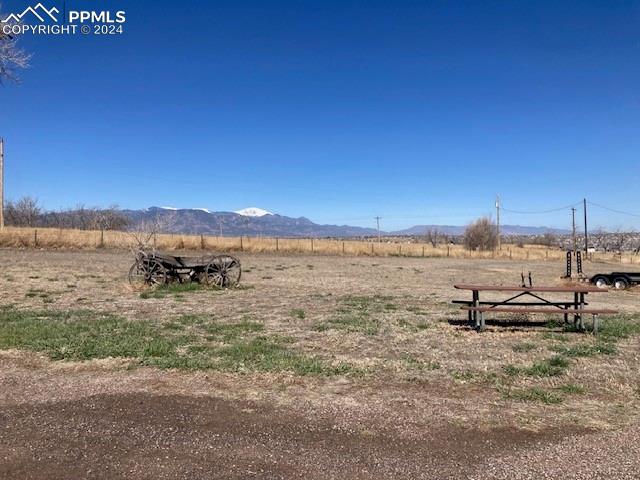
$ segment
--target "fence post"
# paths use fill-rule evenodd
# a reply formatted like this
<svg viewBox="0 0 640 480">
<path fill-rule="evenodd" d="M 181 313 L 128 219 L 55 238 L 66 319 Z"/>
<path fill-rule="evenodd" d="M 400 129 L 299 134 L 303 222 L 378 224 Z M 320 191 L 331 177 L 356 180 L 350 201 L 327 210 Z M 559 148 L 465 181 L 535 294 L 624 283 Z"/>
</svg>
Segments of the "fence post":
<svg viewBox="0 0 640 480">
<path fill-rule="evenodd" d="M 509 258 L 512 259 L 512 251 L 510 247 L 509 250 Z"/>
<path fill-rule="evenodd" d="M 206 245 L 205 241 L 204 236 L 202 233 L 200 236 L 201 249 L 204 250 L 206 249 Z"/>
<path fill-rule="evenodd" d="M 280 251 L 279 250 L 279 240 L 276 236 L 276 252 Z"/>
<path fill-rule="evenodd" d="M 104 248 L 104 229 L 101 229 L 100 232 L 100 241 L 99 246 L 100 248 Z"/>
<path fill-rule="evenodd" d="M 38 245 L 38 232 L 36 228 L 34 231 L 34 246 L 37 247 Z"/>
<path fill-rule="evenodd" d="M 242 234 L 240 237 L 240 250 L 243 251 L 244 251 L 243 238 Z"/>
<path fill-rule="evenodd" d="M 451 256 L 450 255 L 450 245 L 447 245 L 447 257 Z"/>
<path fill-rule="evenodd" d="M 344 256 L 345 253 L 345 243 L 346 242 L 342 241 L 342 252 Z"/>
<path fill-rule="evenodd" d="M 314 253 L 314 239 L 312 238 L 310 239 L 311 243 L 311 253 Z"/>
</svg>

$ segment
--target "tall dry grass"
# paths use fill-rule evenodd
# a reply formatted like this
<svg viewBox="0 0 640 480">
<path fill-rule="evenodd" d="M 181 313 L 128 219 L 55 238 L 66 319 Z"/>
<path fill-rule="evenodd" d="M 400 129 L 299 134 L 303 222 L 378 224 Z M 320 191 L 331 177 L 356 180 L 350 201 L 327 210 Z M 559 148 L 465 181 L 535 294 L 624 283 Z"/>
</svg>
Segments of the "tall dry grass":
<svg viewBox="0 0 640 480">
<path fill-rule="evenodd" d="M 518 260 L 546 260 L 555 261 L 564 260 L 566 253 L 562 250 L 536 245 L 526 245 L 522 247 L 511 245 L 503 245 L 501 251 L 470 251 L 459 245 L 439 245 L 435 247 L 427 243 L 409 243 L 348 240 L 304 239 L 288 239 L 264 237 L 224 237 L 197 235 L 165 234 L 156 234 L 152 241 L 156 249 L 169 251 L 190 250 L 302 253 L 313 253 L 329 255 L 366 256 L 444 257 L 478 259 L 498 258 Z M 132 235 L 126 232 L 114 231 L 94 231 L 59 229 L 6 227 L 0 234 L 0 247 L 80 249 L 95 249 L 104 248 L 127 249 L 135 246 L 136 242 Z M 640 257 L 630 253 L 621 255 L 599 252 L 591 255 L 591 261 L 618 262 L 624 264 L 640 264 Z"/>
</svg>

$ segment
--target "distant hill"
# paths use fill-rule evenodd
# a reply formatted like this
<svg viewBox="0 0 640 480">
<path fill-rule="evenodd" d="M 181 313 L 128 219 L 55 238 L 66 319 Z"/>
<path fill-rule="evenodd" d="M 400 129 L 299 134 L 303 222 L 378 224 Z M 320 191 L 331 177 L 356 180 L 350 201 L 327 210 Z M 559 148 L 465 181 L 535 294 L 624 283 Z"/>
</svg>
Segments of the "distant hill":
<svg viewBox="0 0 640 480">
<path fill-rule="evenodd" d="M 168 207 L 151 207 L 143 210 L 124 210 L 123 212 L 130 220 L 133 227 L 142 223 L 159 221 L 163 231 L 174 233 L 215 235 L 236 236 L 242 235 L 280 237 L 365 237 L 377 235 L 377 229 L 343 225 L 325 225 L 317 224 L 304 217 L 294 218 L 272 213 L 256 207 L 252 207 L 234 212 L 214 212 L 203 208 L 179 209 Z M 421 225 L 394 232 L 380 232 L 384 235 L 409 236 L 423 235 L 429 230 L 436 230 L 445 235 L 455 236 L 464 234 L 465 226 L 437 225 Z M 548 232 L 559 234 L 568 234 L 566 230 L 538 227 L 511 225 L 505 225 L 500 228 L 504 235 L 541 235 Z"/>
</svg>

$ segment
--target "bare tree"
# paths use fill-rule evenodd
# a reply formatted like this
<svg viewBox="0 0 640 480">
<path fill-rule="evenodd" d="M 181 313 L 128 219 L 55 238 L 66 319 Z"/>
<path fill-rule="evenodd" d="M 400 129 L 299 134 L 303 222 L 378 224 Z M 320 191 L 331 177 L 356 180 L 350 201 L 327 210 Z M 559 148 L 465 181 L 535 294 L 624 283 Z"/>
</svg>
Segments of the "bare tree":
<svg viewBox="0 0 640 480">
<path fill-rule="evenodd" d="M 20 78 L 17 71 L 28 67 L 31 56 L 23 50 L 17 46 L 18 36 L 13 27 L 20 25 L 11 19 L 1 24 L 0 35 L 0 84 L 7 80 L 15 82 L 19 82 Z M 2 6 L 0 3 L 0 19 L 5 19 L 6 15 L 2 13 Z"/>
<path fill-rule="evenodd" d="M 498 240 L 497 235 L 497 230 L 495 225 L 488 217 L 483 217 L 470 224 L 465 231 L 464 238 L 464 243 L 466 248 L 472 250 L 491 250 L 496 248 Z"/>
<path fill-rule="evenodd" d="M 176 222 L 176 216 L 175 211 L 161 215 L 157 214 L 151 220 L 143 220 L 136 224 L 133 229 L 128 232 L 131 242 L 131 248 L 135 250 L 155 250 L 155 236 L 159 233 L 165 232 L 171 228 Z"/>
<path fill-rule="evenodd" d="M 441 239 L 440 236 L 441 236 L 439 230 L 436 228 L 432 229 L 430 229 L 425 232 L 425 236 L 428 242 L 435 248 L 438 244 Z"/>
<path fill-rule="evenodd" d="M 598 229 L 590 234 L 591 238 L 591 242 L 596 248 L 600 248 L 605 251 L 608 251 L 608 235 L 606 231 L 602 228 L 598 228 Z"/>
<path fill-rule="evenodd" d="M 22 198 L 16 202 L 8 201 L 5 207 L 5 215 L 8 226 L 9 225 L 24 227 L 30 227 L 37 226 L 42 210 L 36 199 L 27 196 Z"/>
<path fill-rule="evenodd" d="M 557 236 L 551 232 L 547 232 L 542 236 L 541 240 L 541 244 L 544 246 L 550 247 L 557 246 L 559 245 L 559 241 Z"/>
<path fill-rule="evenodd" d="M 626 243 L 629 237 L 629 234 L 621 229 L 619 229 L 612 234 L 612 239 L 613 249 L 621 255 L 623 251 Z"/>
</svg>

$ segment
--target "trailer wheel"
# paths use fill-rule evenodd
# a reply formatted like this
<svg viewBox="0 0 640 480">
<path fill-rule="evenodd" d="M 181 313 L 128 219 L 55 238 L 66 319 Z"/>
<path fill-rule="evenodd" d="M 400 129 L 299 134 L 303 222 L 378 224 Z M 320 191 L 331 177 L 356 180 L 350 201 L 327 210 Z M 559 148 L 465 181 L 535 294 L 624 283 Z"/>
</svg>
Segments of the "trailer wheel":
<svg viewBox="0 0 640 480">
<path fill-rule="evenodd" d="M 609 280 L 607 277 L 603 276 L 598 276 L 591 280 L 595 286 L 599 288 L 605 288 L 609 286 L 610 285 Z"/>
<path fill-rule="evenodd" d="M 620 290 L 624 290 L 628 288 L 629 286 L 629 282 L 626 278 L 622 277 L 616 277 L 613 282 L 615 289 Z"/>
</svg>

